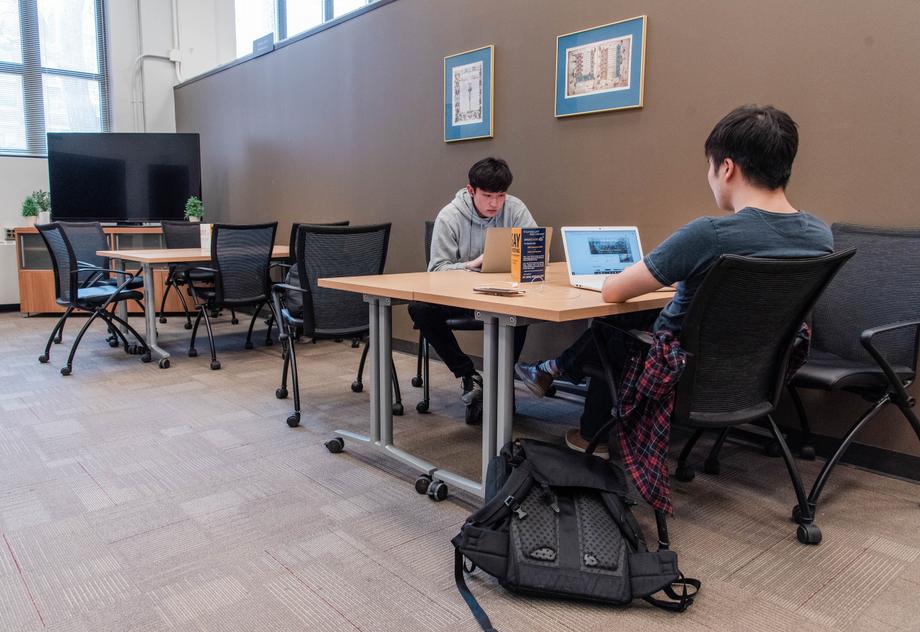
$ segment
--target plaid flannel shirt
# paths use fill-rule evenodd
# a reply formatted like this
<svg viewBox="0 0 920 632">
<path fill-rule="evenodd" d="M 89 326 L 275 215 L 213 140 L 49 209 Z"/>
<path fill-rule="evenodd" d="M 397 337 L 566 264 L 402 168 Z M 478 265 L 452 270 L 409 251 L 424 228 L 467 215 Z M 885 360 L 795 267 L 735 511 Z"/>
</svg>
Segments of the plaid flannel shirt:
<svg viewBox="0 0 920 632">
<path fill-rule="evenodd" d="M 670 434 L 670 422 L 677 386 L 686 364 L 686 354 L 673 334 L 667 330 L 660 330 L 653 335 L 652 345 L 644 356 L 640 353 L 635 354 L 626 367 L 619 391 L 619 414 L 621 422 L 616 427 L 618 441 L 625 467 L 643 498 L 655 509 L 671 515 L 673 511 L 667 462 Z M 785 377 L 787 382 L 806 361 L 810 347 L 810 330 L 804 322 L 797 335 Z"/>
</svg>

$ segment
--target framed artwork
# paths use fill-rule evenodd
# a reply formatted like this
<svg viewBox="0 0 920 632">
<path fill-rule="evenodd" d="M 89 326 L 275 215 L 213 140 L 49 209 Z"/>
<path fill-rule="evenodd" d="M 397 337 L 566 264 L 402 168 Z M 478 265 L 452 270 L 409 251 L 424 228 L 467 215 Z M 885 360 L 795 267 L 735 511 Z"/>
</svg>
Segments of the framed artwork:
<svg viewBox="0 0 920 632">
<path fill-rule="evenodd" d="M 645 51 L 647 16 L 638 17 L 556 37 L 555 116 L 562 117 L 643 106 Z"/>
<path fill-rule="evenodd" d="M 493 60 L 494 46 L 490 45 L 474 50 L 444 57 L 444 141 L 449 142 L 472 139 L 493 137 Z"/>
</svg>

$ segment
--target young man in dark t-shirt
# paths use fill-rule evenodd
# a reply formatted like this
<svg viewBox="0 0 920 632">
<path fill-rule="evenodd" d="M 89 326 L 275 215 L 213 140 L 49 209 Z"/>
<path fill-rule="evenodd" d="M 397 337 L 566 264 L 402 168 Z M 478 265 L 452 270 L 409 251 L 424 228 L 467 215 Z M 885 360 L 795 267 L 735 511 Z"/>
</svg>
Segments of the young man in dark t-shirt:
<svg viewBox="0 0 920 632">
<path fill-rule="evenodd" d="M 675 297 L 658 313 L 647 312 L 616 317 L 617 327 L 657 331 L 665 328 L 677 334 L 693 297 L 711 266 L 724 254 L 777 258 L 795 258 L 819 256 L 833 251 L 833 238 L 827 225 L 819 219 L 792 206 L 786 198 L 785 191 L 798 145 L 797 125 L 787 114 L 773 107 L 743 106 L 729 113 L 714 127 L 705 144 L 705 152 L 709 165 L 707 177 L 717 205 L 732 215 L 697 218 L 676 231 L 640 262 L 605 280 L 602 295 L 605 302 L 620 302 L 676 283 Z M 555 377 L 564 376 L 575 381 L 582 381 L 581 366 L 597 357 L 596 345 L 589 330 L 558 358 L 534 364 L 516 363 L 515 371 L 533 393 L 542 397 Z M 592 437 L 609 418 L 612 401 L 606 385 L 590 381 L 580 429 L 570 430 L 565 439 L 570 448 L 583 451 Z M 606 342 L 614 361 L 622 366 L 629 359 L 623 340 L 612 334 Z M 602 444 L 597 452 L 603 454 L 608 448 Z"/>
</svg>

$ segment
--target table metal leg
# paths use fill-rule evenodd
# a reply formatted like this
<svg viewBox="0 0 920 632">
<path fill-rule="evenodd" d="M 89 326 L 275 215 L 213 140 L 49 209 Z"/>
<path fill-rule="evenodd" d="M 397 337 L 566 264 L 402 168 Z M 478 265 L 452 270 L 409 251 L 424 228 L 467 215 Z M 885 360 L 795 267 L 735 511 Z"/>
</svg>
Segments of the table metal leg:
<svg viewBox="0 0 920 632">
<path fill-rule="evenodd" d="M 506 316 L 500 319 L 498 327 L 497 358 L 497 376 L 496 380 L 497 392 L 495 436 L 495 449 L 499 450 L 512 439 L 514 392 L 514 376 L 513 372 L 514 356 L 514 346 L 515 318 Z"/>
<path fill-rule="evenodd" d="M 168 362 L 163 362 L 171 356 L 168 352 L 158 346 L 156 323 L 156 294 L 154 281 L 153 268 L 152 264 L 148 263 L 142 263 L 145 297 L 144 303 L 145 321 L 145 335 L 147 344 L 152 353 L 156 353 L 160 361 L 160 368 L 166 368 L 169 366 Z"/>
<path fill-rule="evenodd" d="M 119 301 L 116 308 L 118 316 L 125 322 L 127 322 L 128 316 L 128 312 L 127 301 Z M 112 262 L 115 269 L 123 273 L 125 269 L 124 261 L 121 259 L 113 259 Z M 119 285 L 126 280 L 125 275 L 117 275 L 115 280 Z M 125 325 L 120 325 L 119 328 L 126 337 L 130 333 Z"/>
<path fill-rule="evenodd" d="M 485 315 L 477 313 L 477 317 L 484 322 L 483 339 L 483 376 L 482 451 L 482 463 L 481 480 L 485 482 L 489 461 L 496 453 L 496 428 L 498 393 L 497 385 L 498 375 L 498 356 L 499 334 L 498 319 L 490 315 Z"/>
<path fill-rule="evenodd" d="M 379 338 L 379 322 L 380 298 L 366 295 L 363 300 L 368 303 L 369 317 L 369 336 L 368 341 L 370 361 L 365 365 L 369 373 L 367 381 L 370 399 L 369 420 L 369 435 L 363 435 L 346 430 L 338 429 L 333 432 L 337 436 L 375 445 L 380 445 L 380 391 L 378 378 L 380 361 Z"/>
</svg>

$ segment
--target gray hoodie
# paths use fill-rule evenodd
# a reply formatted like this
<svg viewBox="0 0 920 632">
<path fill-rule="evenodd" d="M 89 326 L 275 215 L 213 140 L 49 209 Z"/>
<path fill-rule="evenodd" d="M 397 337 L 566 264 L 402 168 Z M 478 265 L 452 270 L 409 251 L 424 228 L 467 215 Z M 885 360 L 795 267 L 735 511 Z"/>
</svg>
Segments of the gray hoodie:
<svg viewBox="0 0 920 632">
<path fill-rule="evenodd" d="M 503 208 L 494 218 L 481 218 L 474 209 L 472 197 L 464 187 L 456 195 L 454 199 L 439 212 L 434 225 L 428 271 L 440 271 L 465 268 L 464 263 L 475 259 L 483 253 L 486 229 L 496 227 L 536 227 L 537 225 L 527 208 L 521 200 L 507 194 Z"/>
</svg>

